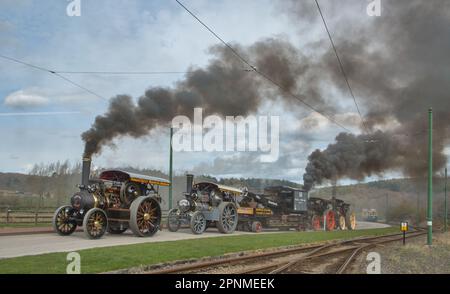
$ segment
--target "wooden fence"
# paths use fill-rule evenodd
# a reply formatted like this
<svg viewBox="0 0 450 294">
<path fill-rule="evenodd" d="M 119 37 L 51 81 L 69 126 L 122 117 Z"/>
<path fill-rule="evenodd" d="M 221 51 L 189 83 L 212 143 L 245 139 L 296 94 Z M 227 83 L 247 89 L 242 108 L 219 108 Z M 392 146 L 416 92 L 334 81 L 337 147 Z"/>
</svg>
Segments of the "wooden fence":
<svg viewBox="0 0 450 294">
<path fill-rule="evenodd" d="M 54 208 L 41 208 L 37 210 L 28 209 L 24 208 L 4 208 L 0 210 L 0 223 L 6 224 L 29 223 L 35 223 L 33 224 L 42 223 L 49 223 L 50 225 L 54 212 Z"/>
<path fill-rule="evenodd" d="M 31 224 L 46 223 L 51 224 L 52 218 L 56 208 L 45 207 L 35 210 L 24 208 L 15 208 L 5 207 L 0 209 L 0 224 L 14 224 L 27 223 Z M 163 209 L 162 214 L 162 221 L 164 224 L 167 217 L 168 211 Z"/>
</svg>

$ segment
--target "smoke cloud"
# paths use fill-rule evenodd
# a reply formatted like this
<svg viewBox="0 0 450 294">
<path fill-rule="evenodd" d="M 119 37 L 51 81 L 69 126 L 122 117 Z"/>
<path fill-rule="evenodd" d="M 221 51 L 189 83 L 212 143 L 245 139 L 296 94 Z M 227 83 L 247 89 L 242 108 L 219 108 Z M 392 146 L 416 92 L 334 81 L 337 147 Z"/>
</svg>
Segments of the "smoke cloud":
<svg viewBox="0 0 450 294">
<path fill-rule="evenodd" d="M 111 143 L 114 138 L 125 135 L 137 138 L 146 135 L 154 128 L 167 124 L 177 115 L 185 115 L 191 118 L 194 107 L 202 107 L 207 114 L 230 115 L 245 115 L 256 112 L 264 99 L 277 99 L 281 94 L 272 87 L 265 81 L 263 82 L 258 74 L 248 69 L 224 46 L 215 46 L 209 50 L 214 57 L 205 69 L 191 69 L 184 79 L 176 84 L 174 88 L 150 88 L 134 103 L 133 98 L 127 95 L 119 95 L 111 99 L 108 111 L 103 115 L 97 116 L 91 128 L 82 134 L 82 138 L 86 142 L 84 156 L 89 157 L 100 152 L 103 146 Z M 302 79 L 312 81 L 314 76 L 318 72 L 310 70 L 310 65 L 307 59 L 288 41 L 279 38 L 263 40 L 245 48 L 235 43 L 234 47 L 251 61 L 258 70 L 268 74 L 287 91 L 293 91 L 311 104 L 324 105 L 317 83 L 310 83 L 306 86 L 300 83 Z M 294 100 L 289 96 L 285 96 L 284 103 L 298 106 L 298 101 Z"/>
<path fill-rule="evenodd" d="M 427 146 L 427 137 L 426 132 L 420 132 L 421 138 L 414 136 L 408 136 L 398 133 L 377 131 L 368 135 L 356 135 L 345 133 L 340 133 L 336 138 L 336 142 L 329 145 L 324 151 L 316 150 L 309 155 L 308 162 L 303 178 L 305 188 L 309 190 L 315 184 L 322 184 L 324 180 L 334 181 L 341 178 L 348 178 L 356 180 L 361 180 L 373 175 L 382 175 L 385 171 L 392 170 L 400 170 L 404 175 L 418 176 L 422 176 L 426 173 L 428 164 L 427 159 L 427 149 L 418 146 Z M 442 141 L 439 138 L 434 140 L 433 161 L 435 171 L 439 169 L 446 163 L 446 158 L 443 152 L 443 145 L 438 145 Z"/>
<path fill-rule="evenodd" d="M 344 177 L 359 180 L 374 174 L 381 174 L 388 170 L 398 170 L 409 176 L 424 176 L 427 171 L 427 109 L 432 106 L 434 113 L 434 171 L 441 170 L 447 161 L 444 151 L 449 142 L 450 110 L 450 77 L 449 72 L 450 58 L 448 54 L 450 47 L 450 3 L 446 1 L 383 1 L 383 16 L 375 17 L 368 26 L 367 19 L 362 21 L 360 29 L 352 29 L 348 20 L 339 19 L 333 25 L 343 32 L 352 32 L 335 40 L 345 68 L 362 109 L 366 110 L 365 118 L 371 134 L 358 136 L 342 133 L 337 136 L 335 142 L 322 151 L 316 150 L 311 154 L 303 177 L 306 188 L 310 188 L 313 184 Z M 347 89 L 339 69 L 333 52 L 330 50 L 323 55 L 321 65 L 329 69 L 333 83 L 345 93 Z M 361 8 L 355 1 L 347 1 L 348 6 Z M 326 2 L 331 10 L 338 11 L 333 4 Z M 376 131 L 383 128 L 386 132 Z"/>
<path fill-rule="evenodd" d="M 321 0 L 322 9 L 326 17 L 330 16 L 329 26 L 350 82 L 370 132 L 359 135 L 340 133 L 324 151 L 316 150 L 310 156 L 303 179 L 307 188 L 325 181 L 346 178 L 361 180 L 370 175 L 380 175 L 389 170 L 400 170 L 406 175 L 419 176 L 426 173 L 427 144 L 426 137 L 428 107 L 434 108 L 434 170 L 441 169 L 447 160 L 443 151 L 449 142 L 450 108 L 450 2 L 437 0 L 424 1 L 414 0 L 384 0 L 381 17 L 370 17 L 365 14 L 366 2 L 353 0 L 343 1 L 327 1 Z M 289 111 L 300 111 L 301 104 L 285 92 L 281 92 L 248 68 L 223 46 L 215 46 L 210 49 L 211 61 L 205 68 L 192 68 L 182 81 L 170 88 L 150 88 L 136 102 L 129 95 L 120 95 L 112 98 L 107 112 L 97 117 L 91 128 L 81 135 L 86 144 L 85 157 L 101 152 L 103 146 L 110 144 L 114 138 L 122 136 L 140 137 L 146 135 L 156 127 L 166 125 L 177 115 L 192 116 L 193 108 L 202 107 L 207 114 L 230 115 L 246 115 L 257 111 L 265 99 L 281 99 Z M 348 90 L 313 1 L 293 1 L 280 1 L 280 4 L 291 18 L 294 25 L 302 22 L 321 29 L 324 34 L 314 41 L 298 48 L 284 38 L 267 38 L 247 47 L 236 44 L 231 45 L 260 71 L 269 76 L 283 87 L 329 115 L 336 114 L 352 103 Z M 304 34 L 307 30 L 299 28 L 299 34 Z"/>
</svg>

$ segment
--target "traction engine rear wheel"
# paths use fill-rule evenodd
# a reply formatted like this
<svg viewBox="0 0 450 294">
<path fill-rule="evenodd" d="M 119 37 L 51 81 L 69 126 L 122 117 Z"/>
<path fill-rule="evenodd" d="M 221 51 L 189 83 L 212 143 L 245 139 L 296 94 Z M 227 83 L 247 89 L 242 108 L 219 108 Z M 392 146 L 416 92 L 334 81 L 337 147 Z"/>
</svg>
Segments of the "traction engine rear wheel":
<svg viewBox="0 0 450 294">
<path fill-rule="evenodd" d="M 161 215 L 161 209 L 159 203 L 154 199 L 150 196 L 140 196 L 131 203 L 130 209 L 130 228 L 136 236 L 145 237 L 149 237 L 154 235 L 158 231 L 160 227 Z"/>
<path fill-rule="evenodd" d="M 83 220 L 83 227 L 84 233 L 88 238 L 93 239 L 97 239 L 103 236 L 106 231 L 108 226 L 108 222 L 106 213 L 101 209 L 97 208 L 93 208 L 88 210 Z"/>
<path fill-rule="evenodd" d="M 334 211 L 330 209 L 325 212 L 325 218 L 326 226 L 325 226 L 327 231 L 333 231 L 336 227 L 336 216 Z"/>
</svg>

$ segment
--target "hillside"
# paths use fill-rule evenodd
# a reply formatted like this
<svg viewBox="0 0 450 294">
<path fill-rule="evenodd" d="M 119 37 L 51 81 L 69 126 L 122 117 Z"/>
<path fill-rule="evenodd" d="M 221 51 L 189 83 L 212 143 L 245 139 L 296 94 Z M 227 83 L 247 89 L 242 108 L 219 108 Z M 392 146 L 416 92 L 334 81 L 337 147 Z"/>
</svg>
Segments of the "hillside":
<svg viewBox="0 0 450 294">
<path fill-rule="evenodd" d="M 426 179 L 391 179 L 353 185 L 338 186 L 336 190 L 336 197 L 352 204 L 355 211 L 359 216 L 363 208 L 376 209 L 380 218 L 385 218 L 387 213 L 390 220 L 410 219 L 423 221 L 425 217 L 426 197 Z M 15 207 L 36 207 L 39 199 L 42 207 L 55 207 L 68 203 L 72 194 L 77 191 L 77 185 L 80 179 L 80 173 L 46 176 L 31 175 L 12 173 L 0 173 L 0 207 L 10 206 Z M 219 179 L 206 175 L 195 177 L 195 181 L 210 181 L 236 187 L 248 187 L 250 191 L 261 192 L 265 186 L 277 185 L 284 185 L 301 188 L 301 185 L 288 181 L 280 180 L 249 178 L 235 178 Z M 443 179 L 436 178 L 434 182 L 434 215 L 438 217 L 443 215 Z M 186 179 L 184 175 L 175 175 L 173 185 L 173 206 L 182 197 L 186 187 Z M 331 198 L 332 187 L 326 187 L 313 190 L 309 193 L 314 197 Z M 165 178 L 169 178 L 166 174 L 157 170 L 140 170 L 128 167 L 122 169 L 130 171 Z M 160 191 L 163 199 L 162 208 L 168 210 L 168 187 L 161 187 Z M 41 201 L 39 195 L 43 195 Z"/>
<path fill-rule="evenodd" d="M 408 219 L 414 222 L 424 222 L 426 214 L 427 192 L 427 180 L 418 178 L 406 178 L 404 179 L 395 179 L 375 181 L 367 183 L 362 183 L 353 185 L 339 186 L 336 189 L 336 197 L 344 200 L 352 204 L 358 215 L 360 215 L 361 210 L 365 208 L 369 209 L 373 208 L 377 210 L 379 217 L 385 219 L 387 214 L 389 220 L 396 221 Z M 443 207 L 444 199 L 444 179 L 440 178 L 435 178 L 433 184 L 433 215 L 438 219 L 442 218 L 444 209 Z M 331 198 L 332 192 L 332 187 L 327 187 L 314 190 L 310 193 L 316 197 Z"/>
<path fill-rule="evenodd" d="M 52 176 L 32 175 L 13 173 L 0 173 L 0 207 L 10 206 L 15 207 L 35 207 L 39 200 L 39 196 L 44 195 L 40 206 L 49 207 L 56 207 L 68 203 L 72 194 L 77 191 L 77 185 L 79 184 L 81 173 L 61 174 L 53 173 Z M 265 186 L 276 185 L 286 185 L 295 187 L 299 187 L 299 185 L 290 181 L 252 178 L 250 179 L 236 178 L 220 179 L 206 175 L 195 177 L 195 181 L 209 181 L 236 187 L 247 187 L 253 191 L 261 191 Z M 186 189 L 186 177 L 183 175 L 175 175 L 173 182 L 173 190 L 174 206 L 176 201 L 182 198 L 183 193 Z M 157 177 L 168 178 L 168 175 L 158 170 L 145 169 L 141 170 L 129 167 L 119 168 L 128 171 Z M 160 190 L 163 200 L 162 206 L 164 210 L 168 208 L 168 187 L 161 187 Z"/>
</svg>

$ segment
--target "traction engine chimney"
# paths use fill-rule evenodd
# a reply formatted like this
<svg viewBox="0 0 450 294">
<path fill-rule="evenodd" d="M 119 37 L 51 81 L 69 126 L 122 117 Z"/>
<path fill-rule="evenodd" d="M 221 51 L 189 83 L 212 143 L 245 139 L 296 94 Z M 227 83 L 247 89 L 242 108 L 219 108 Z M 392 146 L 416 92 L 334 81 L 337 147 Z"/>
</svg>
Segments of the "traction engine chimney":
<svg viewBox="0 0 450 294">
<path fill-rule="evenodd" d="M 191 174 L 187 174 L 186 177 L 186 193 L 189 194 L 192 192 L 193 180 L 194 176 Z"/>
<path fill-rule="evenodd" d="M 91 158 L 83 158 L 82 165 L 81 184 L 82 186 L 86 187 L 89 183 L 89 179 L 91 167 Z"/>
</svg>

